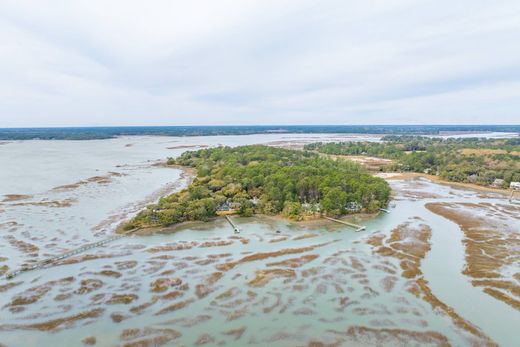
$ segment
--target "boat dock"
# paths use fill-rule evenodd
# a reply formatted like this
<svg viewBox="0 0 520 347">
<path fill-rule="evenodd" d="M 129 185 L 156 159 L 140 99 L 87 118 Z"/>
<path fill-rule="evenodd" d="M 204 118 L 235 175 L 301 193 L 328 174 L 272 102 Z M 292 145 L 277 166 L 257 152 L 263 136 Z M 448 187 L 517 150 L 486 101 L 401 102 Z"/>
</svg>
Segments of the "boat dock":
<svg viewBox="0 0 520 347">
<path fill-rule="evenodd" d="M 366 229 L 366 227 L 361 225 L 356 224 L 341 220 L 332 218 L 330 217 L 323 217 L 325 218 L 332 221 L 342 224 L 343 224 L 356 229 L 355 231 L 358 232 Z"/>
<path fill-rule="evenodd" d="M 240 230 L 239 229 L 228 215 L 225 215 L 226 220 L 227 220 L 232 227 L 235 233 L 240 233 Z"/>
<path fill-rule="evenodd" d="M 71 251 L 45 259 L 34 264 L 23 267 L 7 273 L 5 275 L 5 279 L 11 279 L 22 273 L 38 269 L 55 264 L 61 260 L 74 256 L 86 251 L 106 244 L 113 241 L 129 236 L 139 229 L 134 229 L 122 234 L 113 236 L 103 240 L 85 245 Z"/>
</svg>

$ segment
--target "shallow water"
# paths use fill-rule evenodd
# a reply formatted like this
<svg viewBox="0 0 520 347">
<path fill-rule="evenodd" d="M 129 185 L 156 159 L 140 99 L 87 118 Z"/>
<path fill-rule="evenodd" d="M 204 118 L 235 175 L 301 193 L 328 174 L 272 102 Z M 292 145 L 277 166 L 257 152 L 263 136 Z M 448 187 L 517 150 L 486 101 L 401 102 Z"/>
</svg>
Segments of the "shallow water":
<svg viewBox="0 0 520 347">
<path fill-rule="evenodd" d="M 417 333 L 436 332 L 444 335 L 452 345 L 466 345 L 473 337 L 458 327 L 446 316 L 432 309 L 430 304 L 408 292 L 410 280 L 401 276 L 398 260 L 375 254 L 365 239 L 377 232 L 387 235 L 392 229 L 404 223 L 429 225 L 432 230 L 431 248 L 423 262 L 423 272 L 434 294 L 502 346 L 520 345 L 515 328 L 520 320 L 519 312 L 484 293 L 461 274 L 465 258 L 461 231 L 457 225 L 428 211 L 423 205 L 430 201 L 487 202 L 494 204 L 506 201 L 499 195 L 480 196 L 474 191 L 450 188 L 422 180 L 391 182 L 396 192 L 395 206 L 390 213 L 359 221 L 367 226 L 367 231 L 358 233 L 337 224 L 298 224 L 262 218 L 235 218 L 242 232 L 238 237 L 225 221 L 221 220 L 163 235 L 128 237 L 87 252 L 60 265 L 23 274 L 10 281 L 0 278 L 0 285 L 15 284 L 12 288 L 0 290 L 0 343 L 10 346 L 82 345 L 83 338 L 95 336 L 98 345 L 107 346 L 144 341 L 174 345 L 215 344 L 232 346 L 255 345 L 305 345 L 312 341 L 327 343 L 348 341 L 348 345 L 394 345 L 406 336 L 401 330 Z M 189 148 L 177 146 L 224 145 L 314 140 L 337 140 L 339 135 L 281 135 L 268 135 L 179 138 L 146 137 L 91 141 L 23 141 L 1 146 L 0 194 L 21 194 L 29 196 L 0 203 L 0 257 L 5 257 L 0 263 L 12 269 L 110 235 L 116 224 L 162 193 L 178 189 L 186 184 L 179 170 L 152 165 L 166 157 L 178 155 Z M 35 324 L 72 316 L 97 309 L 97 316 L 63 323 L 50 332 Z M 361 332 L 354 336 L 348 328 L 361 326 L 375 330 Z M 262 279 L 257 271 L 277 269 Z M 433 338 L 419 344 L 437 344 Z M 82 181 L 87 183 L 54 189 Z M 103 179 L 87 180 L 98 175 Z M 96 259 L 83 259 L 92 254 Z"/>
</svg>

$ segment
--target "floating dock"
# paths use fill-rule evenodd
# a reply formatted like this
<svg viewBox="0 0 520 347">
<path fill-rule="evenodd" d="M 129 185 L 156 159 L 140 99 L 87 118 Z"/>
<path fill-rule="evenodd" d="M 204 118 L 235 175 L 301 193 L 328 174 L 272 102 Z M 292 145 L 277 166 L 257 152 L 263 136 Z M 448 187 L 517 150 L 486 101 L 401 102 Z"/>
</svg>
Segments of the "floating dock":
<svg viewBox="0 0 520 347">
<path fill-rule="evenodd" d="M 358 232 L 366 229 L 366 227 L 364 226 L 348 222 L 342 220 L 336 219 L 329 217 L 323 217 L 325 218 L 332 221 L 342 224 L 343 224 L 356 229 L 355 231 Z"/>
<path fill-rule="evenodd" d="M 231 218 L 227 215 L 225 215 L 225 217 L 229 223 L 232 227 L 235 233 L 240 233 L 240 232 L 239 228 L 235 225 Z"/>
</svg>

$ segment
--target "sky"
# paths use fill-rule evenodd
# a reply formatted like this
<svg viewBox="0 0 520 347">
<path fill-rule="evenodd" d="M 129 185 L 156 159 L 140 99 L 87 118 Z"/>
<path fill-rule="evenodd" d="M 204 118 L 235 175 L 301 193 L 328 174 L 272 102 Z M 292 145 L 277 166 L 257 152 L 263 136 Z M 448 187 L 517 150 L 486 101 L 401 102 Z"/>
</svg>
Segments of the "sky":
<svg viewBox="0 0 520 347">
<path fill-rule="evenodd" d="M 520 0 L 356 0 L 300 0 L 116 1 L 1 0 L 0 6 L 0 127 L 141 125 L 314 124 L 520 124 Z"/>
</svg>

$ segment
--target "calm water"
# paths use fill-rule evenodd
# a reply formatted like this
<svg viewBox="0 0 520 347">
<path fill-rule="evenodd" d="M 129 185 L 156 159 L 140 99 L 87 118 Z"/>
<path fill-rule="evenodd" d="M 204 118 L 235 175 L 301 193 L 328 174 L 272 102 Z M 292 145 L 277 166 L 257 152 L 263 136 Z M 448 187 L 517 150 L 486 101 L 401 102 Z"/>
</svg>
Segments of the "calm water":
<svg viewBox="0 0 520 347">
<path fill-rule="evenodd" d="M 417 216 L 432 228 L 432 248 L 423 262 L 423 271 L 433 293 L 503 346 L 520 346 L 520 339 L 516 333 L 520 317 L 517 311 L 483 293 L 461 274 L 464 261 L 461 232 L 458 226 L 425 210 L 424 203 L 430 201 L 487 202 L 492 204 L 505 202 L 501 196 L 478 197 L 475 192 L 420 181 L 393 181 L 397 196 L 391 213 L 360 221 L 367 226 L 367 231 L 358 233 L 339 225 L 302 225 L 262 218 L 236 219 L 242 231 L 238 238 L 223 220 L 168 234 L 125 238 L 86 253 L 76 262 L 26 273 L 10 281 L 0 278 L 0 286 L 15 285 L 0 292 L 0 342 L 8 346 L 32 346 L 81 345 L 84 338 L 94 335 L 99 346 L 111 346 L 156 338 L 155 342 L 166 341 L 171 345 L 217 344 L 230 346 L 257 345 L 305 345 L 312 340 L 331 343 L 344 336 L 350 326 L 362 326 L 377 329 L 400 329 L 418 332 L 434 331 L 444 334 L 453 345 L 467 345 L 468 335 L 455 326 L 449 318 L 432 310 L 431 305 L 407 292 L 408 281 L 400 276 L 399 263 L 392 258 L 376 255 L 365 241 L 374 232 L 388 233 L 403 222 L 417 223 Z M 197 146 L 234 145 L 288 141 L 300 144 L 305 141 L 361 139 L 365 137 L 345 135 L 273 135 L 177 138 L 167 137 L 136 137 L 88 141 L 24 141 L 0 145 L 0 195 L 15 194 L 22 195 L 0 203 L 0 266 L 6 265 L 12 269 L 111 235 L 115 225 L 161 194 L 183 187 L 186 183 L 179 170 L 156 166 L 156 162 Z M 40 331 L 35 324 L 65 318 L 70 318 L 52 332 Z M 254 285 L 259 270 L 267 270 L 264 286 Z M 435 197 L 410 198 L 409 192 L 436 193 Z M 96 309 L 96 317 L 69 319 Z M 279 261 L 300 258 L 294 266 L 281 265 Z M 114 294 L 126 295 L 127 302 L 114 301 Z M 154 287 L 158 280 L 170 281 L 162 288 Z M 12 305 L 18 298 L 26 301 L 26 305 Z M 393 282 L 391 289 L 383 284 Z"/>
</svg>

